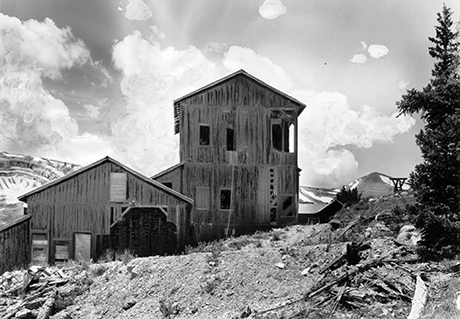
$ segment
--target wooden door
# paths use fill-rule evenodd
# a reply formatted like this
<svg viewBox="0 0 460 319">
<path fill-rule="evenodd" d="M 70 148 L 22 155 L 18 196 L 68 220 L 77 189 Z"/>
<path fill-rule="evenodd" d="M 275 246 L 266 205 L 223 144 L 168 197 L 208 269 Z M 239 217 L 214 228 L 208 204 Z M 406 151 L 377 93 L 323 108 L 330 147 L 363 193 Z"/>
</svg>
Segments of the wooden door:
<svg viewBox="0 0 460 319">
<path fill-rule="evenodd" d="M 74 236 L 74 258 L 76 261 L 80 261 L 84 260 L 86 261 L 90 261 L 91 257 L 91 234 L 87 233 L 75 233 Z"/>
</svg>

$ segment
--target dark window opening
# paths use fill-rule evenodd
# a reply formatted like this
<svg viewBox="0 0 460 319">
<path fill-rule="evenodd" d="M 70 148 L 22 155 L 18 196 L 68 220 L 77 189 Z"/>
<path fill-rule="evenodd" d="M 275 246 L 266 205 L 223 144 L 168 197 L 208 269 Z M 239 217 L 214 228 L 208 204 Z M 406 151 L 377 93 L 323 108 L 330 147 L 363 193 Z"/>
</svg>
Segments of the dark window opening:
<svg viewBox="0 0 460 319">
<path fill-rule="evenodd" d="M 110 224 L 111 226 L 114 222 L 114 216 L 115 212 L 114 211 L 114 207 L 110 207 Z"/>
<path fill-rule="evenodd" d="M 272 124 L 272 142 L 273 148 L 279 151 L 282 151 L 283 149 L 283 136 L 281 124 Z"/>
<path fill-rule="evenodd" d="M 234 135 L 234 129 L 232 128 L 227 128 L 227 151 L 233 151 L 235 150 Z"/>
<path fill-rule="evenodd" d="M 220 208 L 223 209 L 230 209 L 231 205 L 231 190 L 226 189 L 222 189 L 224 190 L 221 190 L 221 195 L 220 197 L 221 201 Z"/>
<path fill-rule="evenodd" d="M 163 185 L 167 187 L 172 189 L 172 182 L 166 182 L 162 183 Z"/>
<path fill-rule="evenodd" d="M 210 126 L 206 125 L 200 125 L 200 144 L 201 146 L 205 146 L 210 145 Z"/>
<path fill-rule="evenodd" d="M 271 209 L 270 207 L 270 223 L 276 223 L 277 221 L 277 209 L 276 207 L 272 207 Z"/>
</svg>

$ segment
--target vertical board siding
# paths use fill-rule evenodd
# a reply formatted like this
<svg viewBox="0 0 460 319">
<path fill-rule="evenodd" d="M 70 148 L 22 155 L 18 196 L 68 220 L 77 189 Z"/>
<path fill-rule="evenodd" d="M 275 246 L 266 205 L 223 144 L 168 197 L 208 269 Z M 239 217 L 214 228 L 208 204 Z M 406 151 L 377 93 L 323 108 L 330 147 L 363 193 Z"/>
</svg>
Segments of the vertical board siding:
<svg viewBox="0 0 460 319">
<path fill-rule="evenodd" d="M 296 165 L 296 154 L 279 152 L 271 148 L 271 122 L 272 112 L 281 109 L 289 111 L 296 119 L 299 106 L 283 96 L 243 76 L 238 76 L 228 81 L 180 101 L 180 108 L 179 121 L 181 137 L 180 150 L 180 159 L 184 162 L 213 163 L 227 163 L 225 132 L 225 127 L 234 126 L 235 130 L 235 142 L 240 164 Z M 210 124 L 211 138 L 210 146 L 199 146 L 199 124 Z M 298 124 L 295 120 L 293 124 Z"/>
<path fill-rule="evenodd" d="M 87 232 L 93 234 L 93 252 L 101 250 L 96 248 L 98 240 L 103 240 L 103 236 L 110 235 L 111 217 L 114 224 L 122 217 L 123 207 L 136 206 L 158 206 L 165 207 L 166 212 L 170 212 L 175 216 L 167 217 L 172 223 L 180 223 L 177 228 L 184 233 L 177 234 L 177 242 L 181 247 L 185 246 L 186 241 L 190 235 L 188 226 L 191 208 L 190 204 L 161 189 L 147 182 L 116 164 L 112 162 L 103 162 L 101 164 L 32 195 L 27 198 L 28 210 L 32 217 L 31 222 L 32 230 L 48 231 L 50 240 L 50 261 L 53 261 L 54 239 L 65 239 L 72 242 L 74 232 Z M 126 189 L 127 197 L 125 201 L 110 202 L 110 172 L 127 173 Z M 172 236 L 168 232 L 168 237 Z"/>
<path fill-rule="evenodd" d="M 30 247 L 30 216 L 28 215 L 0 228 L 0 275 L 7 271 L 26 266 L 30 263 L 31 256 Z"/>
</svg>

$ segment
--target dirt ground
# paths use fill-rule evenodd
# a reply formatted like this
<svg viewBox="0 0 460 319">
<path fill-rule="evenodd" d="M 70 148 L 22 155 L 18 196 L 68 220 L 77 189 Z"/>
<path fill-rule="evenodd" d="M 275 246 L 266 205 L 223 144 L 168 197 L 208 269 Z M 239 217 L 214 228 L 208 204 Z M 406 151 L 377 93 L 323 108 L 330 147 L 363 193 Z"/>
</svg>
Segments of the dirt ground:
<svg viewBox="0 0 460 319">
<path fill-rule="evenodd" d="M 188 249 L 181 255 L 161 257 L 133 258 L 128 254 L 120 255 L 117 261 L 93 263 L 70 263 L 60 270 L 60 280 L 40 279 L 37 287 L 57 286 L 51 290 L 53 304 L 49 311 L 50 318 L 284 318 L 407 318 L 411 310 L 418 275 L 428 287 L 428 297 L 422 314 L 417 318 L 460 318 L 460 313 L 455 304 L 460 291 L 460 262 L 455 260 L 442 262 L 421 262 L 415 253 L 415 247 L 410 240 L 401 241 L 398 231 L 409 219 L 398 209 L 413 200 L 407 195 L 397 198 L 391 197 L 361 204 L 361 209 L 343 212 L 335 225 L 297 225 L 211 243 Z M 21 293 L 26 269 L 3 274 L 0 278 L 0 318 L 40 318 L 39 313 L 45 306 L 43 301 L 33 307 L 23 301 L 40 294 L 38 290 Z M 50 267 L 48 272 L 56 274 L 58 268 Z M 354 222 L 355 226 L 344 230 Z"/>
</svg>

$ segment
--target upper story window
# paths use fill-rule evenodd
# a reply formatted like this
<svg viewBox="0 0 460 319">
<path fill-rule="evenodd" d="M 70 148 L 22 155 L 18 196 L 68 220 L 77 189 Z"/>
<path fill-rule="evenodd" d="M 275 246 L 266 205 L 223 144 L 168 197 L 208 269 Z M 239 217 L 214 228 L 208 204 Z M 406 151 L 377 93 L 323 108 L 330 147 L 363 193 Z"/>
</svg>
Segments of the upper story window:
<svg viewBox="0 0 460 319">
<path fill-rule="evenodd" d="M 200 124 L 199 135 L 199 145 L 202 146 L 206 146 L 210 145 L 210 126 L 205 124 Z"/>
<path fill-rule="evenodd" d="M 110 201 L 115 202 L 123 202 L 127 200 L 127 174 L 125 173 L 111 172 L 110 175 Z"/>
<path fill-rule="evenodd" d="M 226 145 L 227 152 L 228 151 L 235 151 L 234 131 L 234 129 L 232 128 L 227 128 Z"/>
<path fill-rule="evenodd" d="M 271 129 L 272 147 L 276 150 L 283 152 L 290 152 L 290 131 L 288 122 L 281 119 L 272 119 L 271 124 Z"/>
</svg>

